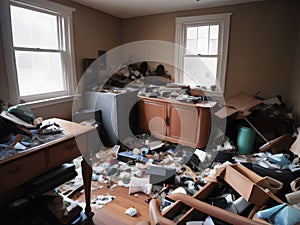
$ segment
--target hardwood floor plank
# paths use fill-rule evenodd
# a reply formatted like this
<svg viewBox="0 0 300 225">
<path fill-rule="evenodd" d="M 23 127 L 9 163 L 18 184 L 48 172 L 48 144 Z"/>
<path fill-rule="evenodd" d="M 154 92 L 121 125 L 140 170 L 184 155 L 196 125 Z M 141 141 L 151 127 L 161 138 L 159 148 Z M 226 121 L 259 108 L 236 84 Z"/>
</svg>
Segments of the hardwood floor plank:
<svg viewBox="0 0 300 225">
<path fill-rule="evenodd" d="M 130 195 L 128 192 L 128 188 L 122 187 L 117 186 L 112 190 L 108 188 L 104 184 L 102 189 L 92 190 L 92 195 L 91 193 L 92 198 L 98 195 L 104 195 L 106 194 L 116 196 L 116 198 L 111 202 L 99 209 L 91 208 L 94 213 L 93 221 L 95 225 L 110 225 L 114 224 L 123 225 L 134 225 L 141 221 L 150 220 L 149 210 L 148 205 L 149 204 L 144 201 L 150 197 L 142 193 L 138 193 L 139 196 Z M 125 210 L 133 206 L 137 210 L 138 214 L 135 218 L 125 214 Z M 84 202 L 84 194 L 81 194 L 76 200 L 80 202 Z"/>
</svg>

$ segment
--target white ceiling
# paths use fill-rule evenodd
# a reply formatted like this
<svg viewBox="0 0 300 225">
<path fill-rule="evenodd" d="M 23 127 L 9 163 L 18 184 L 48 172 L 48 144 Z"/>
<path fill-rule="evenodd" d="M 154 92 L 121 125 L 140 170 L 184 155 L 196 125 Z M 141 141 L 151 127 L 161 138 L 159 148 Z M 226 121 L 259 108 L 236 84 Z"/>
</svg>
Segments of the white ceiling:
<svg viewBox="0 0 300 225">
<path fill-rule="evenodd" d="M 169 12 L 188 10 L 196 9 L 213 7 L 226 5 L 230 5 L 258 1 L 263 1 L 261 0 L 71 0 L 73 1 L 90 7 L 109 14 L 122 18 L 127 18 L 157 14 Z"/>
</svg>

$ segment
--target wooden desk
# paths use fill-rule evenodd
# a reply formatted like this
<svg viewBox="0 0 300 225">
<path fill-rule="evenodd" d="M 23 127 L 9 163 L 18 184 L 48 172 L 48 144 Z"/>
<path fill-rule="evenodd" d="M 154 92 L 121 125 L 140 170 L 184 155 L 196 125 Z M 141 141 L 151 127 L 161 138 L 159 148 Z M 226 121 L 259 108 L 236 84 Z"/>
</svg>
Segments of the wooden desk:
<svg viewBox="0 0 300 225">
<path fill-rule="evenodd" d="M 5 197 L 6 193 L 14 189 L 37 176 L 57 167 L 62 164 L 68 162 L 81 155 L 85 158 L 81 161 L 84 186 L 86 205 L 85 212 L 87 216 L 92 216 L 90 204 L 90 193 L 91 185 L 92 169 L 90 165 L 90 159 L 92 140 L 91 142 L 92 133 L 97 131 L 94 127 L 85 126 L 65 120 L 53 118 L 49 122 L 59 124 L 63 129 L 64 136 L 49 142 L 33 147 L 28 150 L 16 155 L 0 161 L 0 203 Z"/>
</svg>

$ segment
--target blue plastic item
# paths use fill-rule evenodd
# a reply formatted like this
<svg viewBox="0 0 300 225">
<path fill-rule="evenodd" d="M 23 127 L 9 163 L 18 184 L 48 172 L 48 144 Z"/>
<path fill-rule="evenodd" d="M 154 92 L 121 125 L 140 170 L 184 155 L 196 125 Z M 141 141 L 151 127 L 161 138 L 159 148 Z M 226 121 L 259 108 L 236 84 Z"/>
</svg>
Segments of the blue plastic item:
<svg viewBox="0 0 300 225">
<path fill-rule="evenodd" d="M 281 204 L 271 208 L 259 211 L 256 215 L 260 218 L 268 219 L 269 222 L 274 225 L 294 225 L 298 222 L 300 222 L 300 210 L 292 206 L 285 204 Z"/>
</svg>

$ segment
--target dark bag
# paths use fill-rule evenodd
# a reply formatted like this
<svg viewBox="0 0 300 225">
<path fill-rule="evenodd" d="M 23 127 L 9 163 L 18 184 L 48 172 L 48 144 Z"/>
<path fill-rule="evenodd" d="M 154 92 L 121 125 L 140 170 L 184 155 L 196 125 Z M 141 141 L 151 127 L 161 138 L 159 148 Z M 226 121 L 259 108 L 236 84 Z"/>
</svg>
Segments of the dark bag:
<svg viewBox="0 0 300 225">
<path fill-rule="evenodd" d="M 28 123 L 32 124 L 35 118 L 35 115 L 33 111 L 27 106 L 17 106 L 19 105 L 11 107 L 8 110 L 8 112 L 14 115 L 24 121 Z"/>
<path fill-rule="evenodd" d="M 7 123 L 7 120 L 3 119 L 5 118 L 0 117 L 0 143 L 8 141 L 8 137 L 11 131 L 10 128 Z"/>
<path fill-rule="evenodd" d="M 158 65 L 155 72 L 157 74 L 154 74 L 158 76 L 162 76 L 166 75 L 166 73 L 164 65 L 160 64 L 161 65 Z"/>
</svg>

